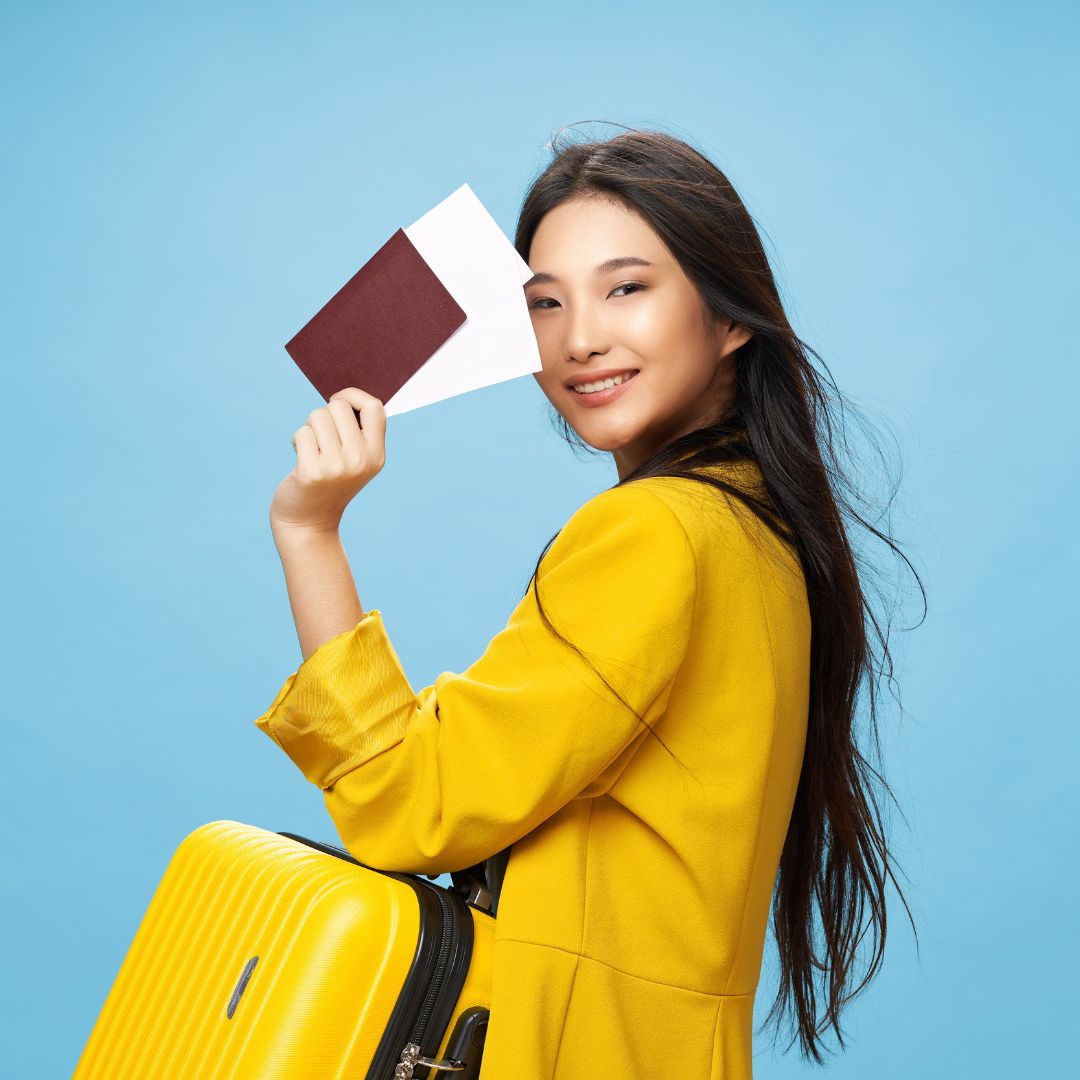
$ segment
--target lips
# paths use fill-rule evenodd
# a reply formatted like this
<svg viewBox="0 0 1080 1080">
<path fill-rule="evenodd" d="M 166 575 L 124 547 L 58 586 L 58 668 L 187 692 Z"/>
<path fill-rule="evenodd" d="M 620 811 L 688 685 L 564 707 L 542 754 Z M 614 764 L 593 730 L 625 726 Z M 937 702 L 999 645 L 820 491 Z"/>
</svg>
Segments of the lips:
<svg viewBox="0 0 1080 1080">
<path fill-rule="evenodd" d="M 623 376 L 625 381 L 627 376 L 634 377 L 640 369 L 620 369 L 610 370 L 593 373 L 567 381 L 565 385 L 572 390 L 578 387 L 592 383 L 601 382 L 614 377 Z"/>
<path fill-rule="evenodd" d="M 613 401 L 625 393 L 635 380 L 640 372 L 636 372 L 620 383 L 609 388 L 590 393 L 580 393 L 568 385 L 568 393 L 572 395 L 578 404 L 587 408 L 601 406 Z M 601 381 L 595 378 L 585 381 Z"/>
</svg>

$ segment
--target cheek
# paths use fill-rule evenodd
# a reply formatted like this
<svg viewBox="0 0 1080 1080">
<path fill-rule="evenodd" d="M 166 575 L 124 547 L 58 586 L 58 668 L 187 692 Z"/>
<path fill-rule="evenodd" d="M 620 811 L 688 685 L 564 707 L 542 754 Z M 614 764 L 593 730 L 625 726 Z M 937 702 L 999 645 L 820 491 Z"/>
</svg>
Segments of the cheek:
<svg viewBox="0 0 1080 1080">
<path fill-rule="evenodd" d="M 648 317 L 642 319 L 636 330 L 642 348 L 655 364 L 659 360 L 665 371 L 670 373 L 673 382 L 684 386 L 706 385 L 713 376 L 713 352 L 706 339 L 699 315 L 694 309 L 679 304 L 648 313 Z"/>
<path fill-rule="evenodd" d="M 654 294 L 644 294 L 640 302 L 631 309 L 627 308 L 619 325 L 619 332 L 625 345 L 653 363 L 663 362 L 666 366 L 669 358 L 683 354 L 691 325 L 681 305 L 673 304 L 669 298 Z"/>
<path fill-rule="evenodd" d="M 624 310 L 618 324 L 618 332 L 626 344 L 647 353 L 651 350 L 662 346 L 667 324 L 666 317 L 661 304 L 640 302 L 632 309 Z"/>
<path fill-rule="evenodd" d="M 543 370 L 541 371 L 532 373 L 534 380 L 545 395 L 553 404 L 557 403 L 561 391 L 560 380 L 554 372 Z"/>
<path fill-rule="evenodd" d="M 532 326 L 534 335 L 541 358 L 546 368 L 552 368 L 558 361 L 558 352 L 555 338 L 550 327 L 545 327 L 534 319 Z"/>
</svg>

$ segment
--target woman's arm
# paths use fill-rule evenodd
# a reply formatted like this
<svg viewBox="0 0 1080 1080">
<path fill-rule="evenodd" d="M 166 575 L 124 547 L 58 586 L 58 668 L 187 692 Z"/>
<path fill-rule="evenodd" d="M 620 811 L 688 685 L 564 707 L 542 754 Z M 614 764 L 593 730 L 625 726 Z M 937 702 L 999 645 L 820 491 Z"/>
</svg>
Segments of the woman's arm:
<svg viewBox="0 0 1080 1080">
<path fill-rule="evenodd" d="M 663 713 L 689 644 L 697 596 L 695 555 L 680 520 L 646 479 L 600 492 L 571 516 L 544 557 L 539 577 L 543 606 L 558 635 L 542 620 L 533 586 L 478 659 L 462 672 L 444 671 L 420 691 L 414 691 L 375 607 L 313 653 L 286 681 L 256 725 L 288 754 L 306 778 L 320 788 L 345 848 L 368 866 L 433 875 L 470 866 L 510 845 L 582 793 L 624 754 L 632 754 L 646 731 Z"/>
<path fill-rule="evenodd" d="M 336 530 L 286 527 L 272 523 L 272 531 L 284 572 L 289 599 L 302 653 L 305 660 L 321 645 L 355 626 L 364 615 L 341 538 Z"/>
<path fill-rule="evenodd" d="M 296 466 L 275 491 L 270 510 L 271 528 L 284 571 L 290 602 L 304 660 L 329 640 L 354 627 L 364 617 L 338 529 L 347 504 L 381 470 L 385 462 L 385 410 L 381 401 L 356 387 L 348 387 L 330 396 L 327 407 L 313 410 L 306 425 L 294 432 L 292 441 L 297 453 Z"/>
</svg>

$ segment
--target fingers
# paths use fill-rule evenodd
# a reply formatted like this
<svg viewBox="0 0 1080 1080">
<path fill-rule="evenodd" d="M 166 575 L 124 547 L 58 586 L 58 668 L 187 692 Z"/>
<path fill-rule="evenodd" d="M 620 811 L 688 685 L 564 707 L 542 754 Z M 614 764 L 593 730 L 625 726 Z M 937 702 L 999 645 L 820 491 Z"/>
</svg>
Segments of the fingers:
<svg viewBox="0 0 1080 1080">
<path fill-rule="evenodd" d="M 352 471 L 356 471 L 363 466 L 365 457 L 365 440 L 352 405 L 343 397 L 331 397 L 325 411 L 329 413 L 335 425 L 339 444 L 339 452 L 346 466 Z"/>
<path fill-rule="evenodd" d="M 358 472 L 366 466 L 381 468 L 385 460 L 385 438 L 386 416 L 381 400 L 355 387 L 347 387 L 333 394 L 325 407 L 313 410 L 309 415 L 307 424 L 293 433 L 292 444 L 299 456 Z"/>
<path fill-rule="evenodd" d="M 294 432 L 291 440 L 293 447 L 297 454 L 297 471 L 305 471 L 318 459 L 319 451 L 319 445 L 315 432 L 310 426 L 304 425 Z"/>
<path fill-rule="evenodd" d="M 383 445 L 385 438 L 386 416 L 383 402 L 372 395 L 355 387 L 349 387 L 338 391 L 330 397 L 330 402 L 345 400 L 360 413 L 358 423 L 369 443 Z"/>
<path fill-rule="evenodd" d="M 366 392 L 355 387 L 341 389 L 331 396 L 327 407 L 338 406 L 333 415 L 341 418 L 339 426 L 346 433 L 342 437 L 343 445 L 359 447 L 358 451 L 380 469 L 385 460 L 385 441 L 386 419 L 385 409 L 381 400 Z M 359 412 L 358 418 L 352 410 Z"/>
<path fill-rule="evenodd" d="M 309 414 L 307 424 L 316 436 L 320 459 L 334 465 L 342 460 L 342 449 L 337 426 L 328 409 L 324 407 L 314 410 Z"/>
</svg>

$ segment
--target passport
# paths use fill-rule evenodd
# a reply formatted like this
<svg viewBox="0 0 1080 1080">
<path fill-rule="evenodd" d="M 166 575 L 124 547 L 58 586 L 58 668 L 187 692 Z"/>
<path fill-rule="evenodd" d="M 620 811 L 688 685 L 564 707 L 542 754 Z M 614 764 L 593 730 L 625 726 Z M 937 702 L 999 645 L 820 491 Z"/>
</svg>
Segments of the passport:
<svg viewBox="0 0 1080 1080">
<path fill-rule="evenodd" d="M 387 417 L 543 369 L 523 287 L 533 272 L 467 183 L 462 185 L 410 225 L 397 230 L 285 345 L 287 352 L 326 402 L 338 390 L 354 385 L 382 400 Z"/>
<path fill-rule="evenodd" d="M 466 314 L 414 246 L 402 228 L 397 231 L 284 346 L 289 354 L 326 402 L 337 390 L 355 385 L 378 398 L 385 405 L 442 344 L 466 321 Z"/>
</svg>

